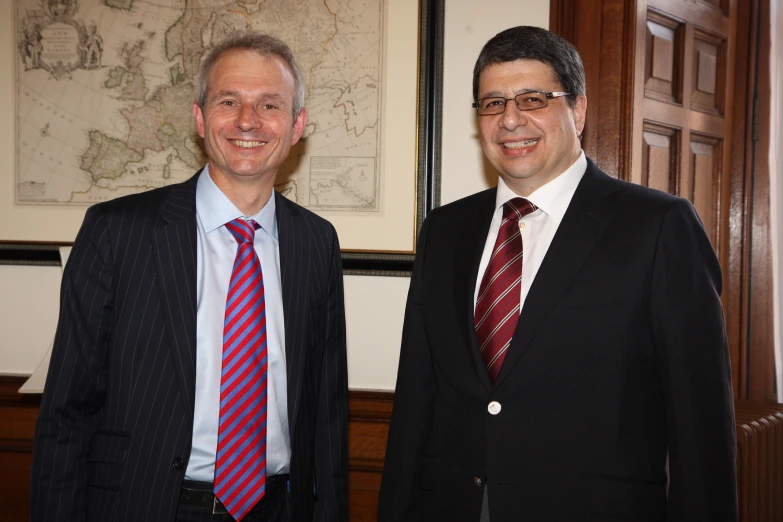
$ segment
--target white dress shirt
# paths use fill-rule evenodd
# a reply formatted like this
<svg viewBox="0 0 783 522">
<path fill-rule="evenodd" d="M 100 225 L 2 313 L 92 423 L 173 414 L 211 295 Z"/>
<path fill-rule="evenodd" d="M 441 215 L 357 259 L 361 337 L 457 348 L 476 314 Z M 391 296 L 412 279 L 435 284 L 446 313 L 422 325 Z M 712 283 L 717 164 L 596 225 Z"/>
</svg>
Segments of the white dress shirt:
<svg viewBox="0 0 783 522">
<path fill-rule="evenodd" d="M 192 448 L 185 476 L 189 480 L 213 482 L 218 435 L 221 368 L 222 370 L 223 328 L 227 293 L 238 244 L 224 224 L 238 218 L 252 219 L 261 226 L 254 235 L 254 247 L 261 263 L 265 293 L 268 360 L 267 417 L 267 476 L 288 473 L 291 453 L 287 411 L 287 386 L 284 341 L 285 337 L 280 274 L 279 246 L 274 192 L 261 211 L 253 216 L 244 216 L 216 185 L 205 168 L 197 182 L 196 199 L 197 227 L 197 337 L 195 405 Z"/>
<path fill-rule="evenodd" d="M 565 172 L 539 188 L 526 198 L 539 209 L 523 217 L 519 222 L 523 243 L 522 278 L 521 283 L 520 312 L 524 304 L 529 290 L 574 194 L 587 168 L 587 161 L 583 151 L 579 157 Z M 502 207 L 507 201 L 520 196 L 515 193 L 499 177 L 496 199 L 496 209 L 492 219 L 479 267 L 474 294 L 474 310 L 481 281 L 486 270 L 498 235 L 502 217 Z"/>
</svg>

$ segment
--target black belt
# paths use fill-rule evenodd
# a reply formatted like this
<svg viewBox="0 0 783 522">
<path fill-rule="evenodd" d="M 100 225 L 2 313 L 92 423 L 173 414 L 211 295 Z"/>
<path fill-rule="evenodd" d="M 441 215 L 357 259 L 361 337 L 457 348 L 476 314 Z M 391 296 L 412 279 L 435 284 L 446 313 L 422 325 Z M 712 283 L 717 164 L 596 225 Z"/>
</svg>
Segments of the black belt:
<svg viewBox="0 0 783 522">
<path fill-rule="evenodd" d="M 182 486 L 179 499 L 179 505 L 206 509 L 210 509 L 213 514 L 226 514 L 227 510 L 213 492 L 214 487 L 213 483 L 184 480 Z M 267 499 L 275 496 L 281 493 L 287 486 L 289 478 L 288 474 L 267 477 L 266 482 L 265 496 L 251 509 L 251 513 L 264 504 Z"/>
</svg>

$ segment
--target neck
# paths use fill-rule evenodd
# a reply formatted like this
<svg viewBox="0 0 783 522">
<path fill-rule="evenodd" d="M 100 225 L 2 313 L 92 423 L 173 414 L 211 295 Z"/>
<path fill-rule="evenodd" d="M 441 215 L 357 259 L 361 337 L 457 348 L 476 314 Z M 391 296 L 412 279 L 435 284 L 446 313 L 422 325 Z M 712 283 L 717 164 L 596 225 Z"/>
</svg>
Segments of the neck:
<svg viewBox="0 0 783 522">
<path fill-rule="evenodd" d="M 268 202 L 273 190 L 275 177 L 271 176 L 248 178 L 239 178 L 235 176 L 231 177 L 224 175 L 210 164 L 209 172 L 210 176 L 217 186 L 234 205 L 246 216 L 252 216 L 258 213 Z"/>
<path fill-rule="evenodd" d="M 579 159 L 581 152 L 581 148 L 578 148 L 571 156 L 569 161 L 563 163 L 555 172 L 543 173 L 539 173 L 527 178 L 513 178 L 509 176 L 504 176 L 503 179 L 507 186 L 516 194 L 522 197 L 526 198 L 538 189 L 562 175 Z"/>
</svg>

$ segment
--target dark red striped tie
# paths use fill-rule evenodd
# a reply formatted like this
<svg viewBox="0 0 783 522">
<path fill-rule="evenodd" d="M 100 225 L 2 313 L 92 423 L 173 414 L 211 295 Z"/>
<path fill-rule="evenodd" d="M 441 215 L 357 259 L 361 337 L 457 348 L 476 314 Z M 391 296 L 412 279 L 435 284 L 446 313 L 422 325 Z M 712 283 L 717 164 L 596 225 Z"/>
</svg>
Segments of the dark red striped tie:
<svg viewBox="0 0 783 522">
<path fill-rule="evenodd" d="M 535 206 L 523 198 L 514 198 L 504 204 L 502 220 L 495 245 L 488 265 L 480 284 L 474 317 L 477 340 L 481 351 L 483 360 L 493 384 L 499 373 L 518 320 L 520 309 L 523 245 L 519 226 L 519 222 L 522 217 L 536 210 Z"/>
</svg>

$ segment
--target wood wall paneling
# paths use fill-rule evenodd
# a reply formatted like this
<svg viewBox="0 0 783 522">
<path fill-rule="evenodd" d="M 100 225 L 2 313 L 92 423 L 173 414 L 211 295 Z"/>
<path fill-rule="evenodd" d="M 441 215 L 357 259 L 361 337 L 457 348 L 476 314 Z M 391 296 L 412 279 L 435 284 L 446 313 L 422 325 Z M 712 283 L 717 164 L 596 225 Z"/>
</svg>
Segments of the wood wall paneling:
<svg viewBox="0 0 783 522">
<path fill-rule="evenodd" d="M 17 377 L 0 377 L 0 520 L 14 522 L 29 520 L 29 508 L 28 504 L 32 449 L 35 425 L 40 400 L 39 396 L 27 396 L 18 394 L 17 391 L 25 379 Z"/>
<path fill-rule="evenodd" d="M 358 390 L 350 390 L 349 395 L 349 507 L 351 522 L 375 522 L 377 513 L 377 502 L 383 468 L 388 430 L 393 404 L 393 393 Z M 34 429 L 40 403 L 40 395 L 23 395 L 16 392 L 26 379 L 21 377 L 0 376 L 0 507 L 0 521 L 19 522 L 30 519 L 28 503 Z"/>
<path fill-rule="evenodd" d="M 767 127 L 769 115 L 769 26 L 768 0 L 550 0 L 550 29 L 572 42 L 583 57 L 587 79 L 588 112 L 582 146 L 588 156 L 610 175 L 674 193 L 693 201 L 706 227 L 724 273 L 722 299 L 726 316 L 735 397 L 772 402 L 779 396 L 774 379 L 774 348 L 772 324 L 772 273 L 769 213 L 769 166 L 758 160 L 767 157 L 769 142 Z M 754 140 L 753 128 L 761 129 Z"/>
<path fill-rule="evenodd" d="M 632 63 L 637 59 L 633 54 L 634 46 L 627 43 L 633 39 L 634 31 L 632 25 L 634 3 L 622 0 L 550 0 L 550 29 L 576 45 L 585 66 L 588 102 L 585 128 L 582 137 L 582 147 L 587 155 L 611 176 L 622 178 L 627 173 L 630 160 L 630 130 L 634 81 L 628 75 L 633 73 Z"/>
<path fill-rule="evenodd" d="M 687 177 L 690 183 L 686 190 L 680 190 L 679 195 L 692 201 L 702 221 L 712 244 L 716 251 L 720 251 L 720 231 L 722 167 L 722 140 L 708 135 L 703 135 L 691 132 L 689 171 Z"/>
<path fill-rule="evenodd" d="M 694 39 L 693 76 L 694 82 L 691 87 L 692 93 L 691 109 L 721 116 L 725 115 L 725 97 L 727 61 L 726 49 L 727 45 L 726 39 L 697 28 L 694 32 Z"/>
<path fill-rule="evenodd" d="M 783 405 L 770 405 L 741 400 L 736 402 L 736 422 L 738 437 L 738 460 L 741 521 L 778 520 L 783 513 Z M 393 403 L 393 393 L 352 390 L 349 395 L 349 508 L 351 522 L 375 522 L 387 434 Z M 21 395 L 16 392 L 24 378 L 0 376 L 0 506 L 0 521 L 19 522 L 29 519 L 28 501 L 31 454 L 35 420 L 40 400 L 40 395 Z"/>
<path fill-rule="evenodd" d="M 749 293 L 750 269 L 750 220 L 745 218 L 745 210 L 752 203 L 751 176 L 745 175 L 751 171 L 749 150 L 752 146 L 751 137 L 754 81 L 749 62 L 756 52 L 753 23 L 756 0 L 752 0 L 747 3 L 750 8 L 738 9 L 737 16 L 735 56 L 738 71 L 741 67 L 745 72 L 745 78 L 738 78 L 727 95 L 735 112 L 735 123 L 732 130 L 733 147 L 730 156 L 732 177 L 731 181 L 729 223 L 728 229 L 730 245 L 728 267 L 722 266 L 728 277 L 728 286 L 724 295 L 727 299 L 726 311 L 733 379 L 734 397 L 748 397 L 748 383 L 750 376 L 747 362 L 749 350 L 748 335 L 753 317 L 750 313 L 750 297 Z M 746 64 L 743 68 L 738 64 Z"/>
<path fill-rule="evenodd" d="M 751 272 L 753 280 L 750 290 L 752 296 L 750 313 L 753 320 L 749 345 L 750 360 L 749 399 L 774 402 L 781 397 L 781 383 L 776 383 L 774 350 L 773 295 L 772 290 L 774 282 L 773 278 L 771 242 L 770 177 L 769 153 L 771 145 L 770 140 L 771 98 L 772 100 L 770 61 L 771 37 L 770 8 L 771 2 L 780 0 L 768 0 L 759 3 L 757 20 L 758 34 L 758 45 L 755 60 L 756 94 L 754 98 L 754 121 L 751 131 L 753 158 L 752 176 L 753 182 L 751 225 Z"/>
<path fill-rule="evenodd" d="M 667 103 L 682 104 L 682 76 L 683 47 L 685 27 L 680 21 L 653 10 L 649 10 L 647 18 L 645 37 L 645 97 L 656 99 Z"/>
<path fill-rule="evenodd" d="M 639 183 L 660 190 L 668 192 L 676 190 L 679 173 L 679 163 L 680 133 L 678 129 L 645 121 L 642 136 L 643 141 L 642 160 Z"/>
<path fill-rule="evenodd" d="M 376 392 L 352 390 L 349 396 L 349 502 L 350 520 L 363 522 L 376 521 L 378 498 L 385 455 L 386 444 L 393 403 L 393 392 Z"/>
</svg>

